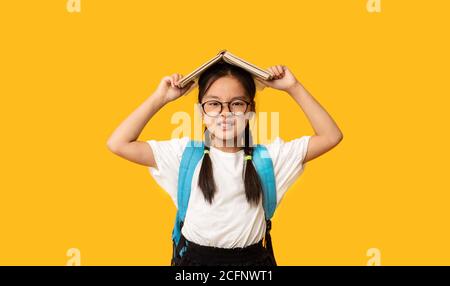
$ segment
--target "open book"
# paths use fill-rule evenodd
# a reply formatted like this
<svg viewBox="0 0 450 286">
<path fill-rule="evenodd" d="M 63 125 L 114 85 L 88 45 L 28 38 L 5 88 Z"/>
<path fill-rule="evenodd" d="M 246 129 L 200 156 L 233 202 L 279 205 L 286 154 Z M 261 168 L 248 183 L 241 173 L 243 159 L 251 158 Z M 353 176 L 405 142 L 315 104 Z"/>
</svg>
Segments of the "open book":
<svg viewBox="0 0 450 286">
<path fill-rule="evenodd" d="M 272 78 L 271 74 L 267 71 L 260 68 L 234 55 L 226 50 L 221 50 L 216 56 L 209 60 L 189 74 L 184 77 L 179 81 L 177 86 L 180 88 L 184 87 L 192 81 L 197 81 L 199 76 L 208 68 L 214 64 L 222 60 L 228 63 L 239 67 L 244 69 L 249 72 L 255 77 L 266 80 L 271 80 Z M 262 89 L 262 85 L 255 81 L 258 89 Z"/>
</svg>

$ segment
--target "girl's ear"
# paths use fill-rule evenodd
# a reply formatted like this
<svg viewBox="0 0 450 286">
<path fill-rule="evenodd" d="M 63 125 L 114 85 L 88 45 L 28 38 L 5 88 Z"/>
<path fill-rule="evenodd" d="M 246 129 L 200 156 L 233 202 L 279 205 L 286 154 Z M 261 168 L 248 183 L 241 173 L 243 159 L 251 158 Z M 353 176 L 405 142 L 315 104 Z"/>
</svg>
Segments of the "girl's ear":
<svg viewBox="0 0 450 286">
<path fill-rule="evenodd" d="M 246 121 L 247 120 L 251 120 L 255 117 L 256 113 L 252 110 L 248 112 L 247 112 L 245 116 Z"/>
<path fill-rule="evenodd" d="M 254 118 L 255 114 L 256 104 L 254 100 L 251 102 L 250 109 L 249 111 L 245 113 L 245 119 L 248 120 L 252 120 L 250 119 Z"/>
<path fill-rule="evenodd" d="M 202 108 L 200 103 L 196 103 L 195 106 L 195 113 L 199 115 L 198 116 L 202 119 L 203 119 L 203 115 Z"/>
</svg>

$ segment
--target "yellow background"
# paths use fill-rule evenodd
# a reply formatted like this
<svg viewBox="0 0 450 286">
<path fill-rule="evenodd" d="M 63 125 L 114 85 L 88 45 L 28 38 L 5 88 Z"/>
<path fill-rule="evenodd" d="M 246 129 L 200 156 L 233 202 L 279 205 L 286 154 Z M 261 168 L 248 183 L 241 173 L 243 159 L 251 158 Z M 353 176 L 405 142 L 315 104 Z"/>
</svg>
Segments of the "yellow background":
<svg viewBox="0 0 450 286">
<path fill-rule="evenodd" d="M 430 1 L 382 0 L 382 13 L 367 13 L 366 0 L 254 1 L 127 1 L 81 0 L 81 13 L 67 13 L 65 1 L 3 1 L 0 13 L 1 45 L 1 100 L 0 265 L 66 265 L 66 251 L 72 247 L 81 250 L 81 265 L 169 265 L 171 251 L 170 237 L 176 210 L 168 195 L 158 187 L 146 168 L 121 159 L 108 151 L 105 142 L 116 126 L 154 91 L 162 77 L 177 72 L 185 74 L 224 48 L 262 67 L 280 64 L 287 65 L 337 122 L 346 137 L 337 148 L 310 163 L 302 176 L 289 191 L 274 218 L 273 241 L 279 265 L 366 265 L 369 258 L 365 252 L 370 248 L 380 249 L 382 265 L 429 265 L 450 264 L 449 199 L 448 166 L 449 80 L 448 1 Z M 305 116 L 288 94 L 273 90 L 266 90 L 256 96 L 258 111 L 280 111 L 281 135 L 286 140 L 314 133 Z M 174 111 L 185 110 L 192 113 L 196 90 L 190 95 L 170 104 L 155 116 L 143 131 L 140 140 L 167 139 L 175 127 L 169 121 Z"/>
</svg>

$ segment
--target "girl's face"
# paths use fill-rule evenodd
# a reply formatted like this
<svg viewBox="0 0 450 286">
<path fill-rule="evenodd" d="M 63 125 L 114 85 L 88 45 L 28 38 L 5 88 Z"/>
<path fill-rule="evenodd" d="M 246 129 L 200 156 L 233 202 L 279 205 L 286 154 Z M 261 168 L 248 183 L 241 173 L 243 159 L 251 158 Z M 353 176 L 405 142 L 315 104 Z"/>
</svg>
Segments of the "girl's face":
<svg viewBox="0 0 450 286">
<path fill-rule="evenodd" d="M 239 138 L 243 134 L 250 115 L 249 111 L 252 111 L 253 105 L 250 105 L 250 99 L 240 82 L 236 79 L 230 76 L 226 76 L 218 79 L 211 85 L 200 103 L 202 106 L 202 118 L 208 130 L 213 136 L 214 139 L 221 141 L 234 141 L 235 138 Z"/>
</svg>

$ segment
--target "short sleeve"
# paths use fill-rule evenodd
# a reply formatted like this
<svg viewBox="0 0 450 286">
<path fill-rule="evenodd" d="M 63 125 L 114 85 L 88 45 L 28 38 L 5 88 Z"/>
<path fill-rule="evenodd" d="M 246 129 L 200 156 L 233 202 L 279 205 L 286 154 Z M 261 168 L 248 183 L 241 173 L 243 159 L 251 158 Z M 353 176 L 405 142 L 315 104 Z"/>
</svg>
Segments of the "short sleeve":
<svg viewBox="0 0 450 286">
<path fill-rule="evenodd" d="M 277 195 L 277 205 L 280 203 L 286 192 L 289 188 L 299 177 L 303 172 L 305 168 L 303 161 L 306 155 L 309 142 L 311 136 L 302 136 L 302 137 L 286 142 L 279 137 L 278 137 L 271 143 L 266 146 L 273 162 L 276 181 Z"/>
<path fill-rule="evenodd" d="M 152 140 L 148 140 L 147 142 L 152 149 L 157 167 L 158 168 L 148 167 L 150 173 L 157 183 L 161 187 L 168 193 L 176 206 L 177 206 L 177 195 L 178 173 L 183 152 L 186 146 L 189 141 L 189 137 L 184 137 L 182 138 L 176 138 L 169 140 L 160 141 Z"/>
</svg>

